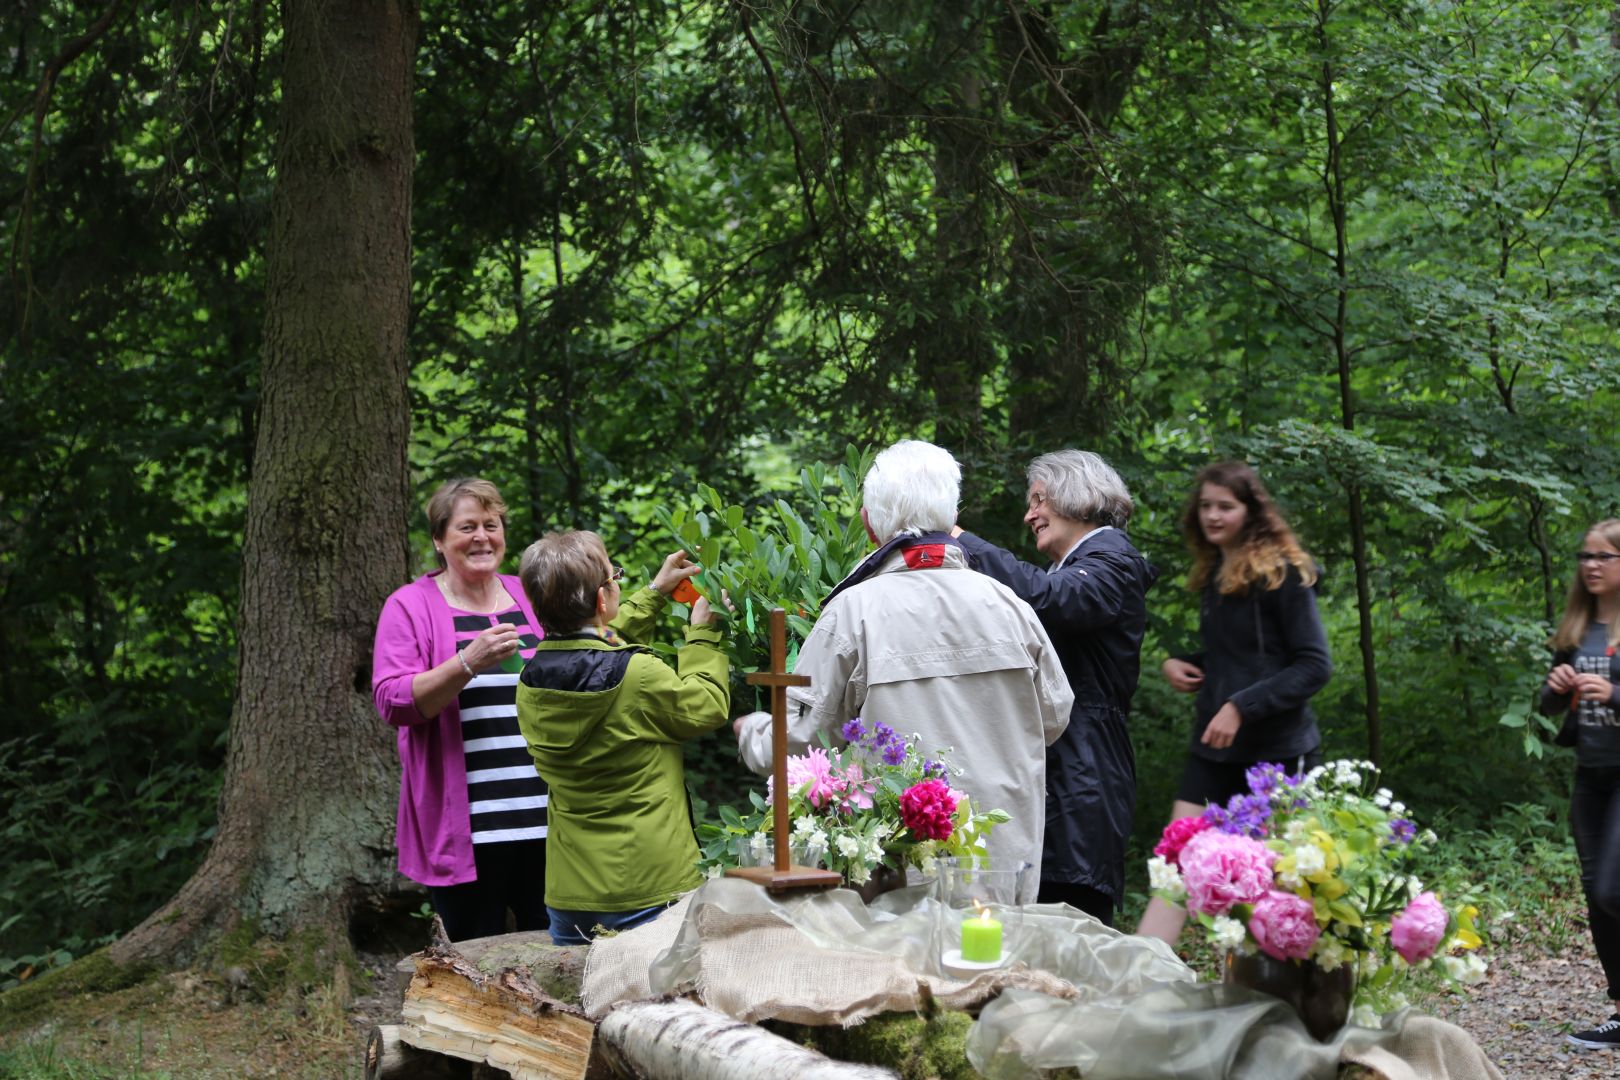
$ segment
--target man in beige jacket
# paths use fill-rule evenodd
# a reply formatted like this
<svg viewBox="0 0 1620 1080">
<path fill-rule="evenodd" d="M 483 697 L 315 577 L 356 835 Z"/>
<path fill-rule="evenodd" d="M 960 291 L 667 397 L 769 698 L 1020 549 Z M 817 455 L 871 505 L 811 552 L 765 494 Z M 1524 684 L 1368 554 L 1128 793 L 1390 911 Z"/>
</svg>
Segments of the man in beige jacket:
<svg viewBox="0 0 1620 1080">
<path fill-rule="evenodd" d="M 1073 698 L 1051 642 L 1032 609 L 1005 586 L 970 569 L 963 550 L 947 533 L 956 520 L 961 469 L 945 449 L 921 441 L 902 441 L 879 453 L 864 483 L 862 517 L 877 550 L 835 588 L 801 650 L 794 673 L 811 677 L 810 686 L 789 689 L 788 728 L 789 753 L 803 753 L 821 731 L 837 742 L 846 722 L 860 716 L 868 730 L 883 722 L 903 736 L 918 733 L 924 753 L 947 752 L 950 765 L 964 771 L 950 783 L 971 795 L 977 808 L 1006 810 L 1013 819 L 992 833 L 988 852 L 997 867 L 1031 863 L 1025 900 L 1032 900 L 1039 875 L 1045 820 L 1045 749 L 1066 729 Z M 735 721 L 740 753 L 751 770 L 767 774 L 771 764 L 770 714 L 754 713 Z"/>
</svg>

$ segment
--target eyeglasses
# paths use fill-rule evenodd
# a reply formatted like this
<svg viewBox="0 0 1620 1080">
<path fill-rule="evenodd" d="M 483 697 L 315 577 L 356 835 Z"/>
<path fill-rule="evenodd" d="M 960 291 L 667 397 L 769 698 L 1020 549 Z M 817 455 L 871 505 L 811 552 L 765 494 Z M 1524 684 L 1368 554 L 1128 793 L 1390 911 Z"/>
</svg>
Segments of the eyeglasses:
<svg viewBox="0 0 1620 1080">
<path fill-rule="evenodd" d="M 1620 554 L 1608 552 L 1598 552 L 1580 551 L 1574 556 L 1578 564 L 1597 563 L 1604 566 L 1620 559 Z"/>
<path fill-rule="evenodd" d="M 1028 510 L 1033 511 L 1039 510 L 1048 500 L 1048 496 L 1043 492 L 1033 492 L 1028 495 L 1027 504 Z"/>
<path fill-rule="evenodd" d="M 612 583 L 621 581 L 624 575 L 625 571 L 624 567 L 617 565 L 611 565 L 609 577 L 603 582 L 602 588 Z"/>
</svg>

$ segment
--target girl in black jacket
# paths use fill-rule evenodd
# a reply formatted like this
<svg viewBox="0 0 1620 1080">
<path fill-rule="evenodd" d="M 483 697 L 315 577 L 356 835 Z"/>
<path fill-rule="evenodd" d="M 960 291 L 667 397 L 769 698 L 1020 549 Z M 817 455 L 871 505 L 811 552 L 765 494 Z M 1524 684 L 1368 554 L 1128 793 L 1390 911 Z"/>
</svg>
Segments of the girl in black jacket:
<svg viewBox="0 0 1620 1080">
<path fill-rule="evenodd" d="M 1569 588 L 1564 615 L 1553 638 L 1554 660 L 1542 690 L 1541 709 L 1546 714 L 1568 713 L 1577 762 L 1569 818 L 1581 865 L 1581 880 L 1588 901 L 1590 931 L 1608 983 L 1608 998 L 1620 1002 L 1620 683 L 1620 664 L 1616 664 L 1616 646 L 1620 641 L 1620 520 L 1609 519 L 1591 526 L 1577 555 L 1577 572 Z M 1595 1028 L 1568 1035 L 1568 1041 L 1583 1050 L 1620 1047 L 1620 1005 L 1609 1019 Z"/>
<path fill-rule="evenodd" d="M 1308 701 L 1331 677 L 1331 661 L 1313 590 L 1318 575 L 1314 562 L 1301 547 L 1255 472 L 1245 462 L 1227 461 L 1209 466 L 1199 472 L 1182 518 L 1182 531 L 1194 555 L 1187 586 L 1201 592 L 1201 652 L 1167 659 L 1162 669 L 1175 691 L 1196 694 L 1196 718 L 1188 759 L 1172 809 L 1172 819 L 1191 817 L 1248 790 L 1246 771 L 1263 761 L 1281 764 L 1292 775 L 1320 763 L 1320 736 Z M 1155 899 L 1150 902 L 1137 931 L 1174 943 L 1186 918 L 1183 910 Z"/>
</svg>

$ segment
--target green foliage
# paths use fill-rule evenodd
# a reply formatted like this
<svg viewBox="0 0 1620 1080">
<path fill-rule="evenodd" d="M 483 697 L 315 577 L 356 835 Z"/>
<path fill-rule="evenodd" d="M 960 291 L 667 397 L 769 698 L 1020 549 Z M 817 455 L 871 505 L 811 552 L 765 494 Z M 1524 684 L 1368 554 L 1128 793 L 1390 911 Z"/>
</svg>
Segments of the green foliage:
<svg viewBox="0 0 1620 1080">
<path fill-rule="evenodd" d="M 0 743 L 0 837 L 8 854 L 0 870 L 0 990 L 64 966 L 116 938 L 132 916 L 154 910 L 183 884 L 214 834 L 212 806 L 220 779 L 215 771 L 153 760 L 146 775 L 127 789 L 110 776 L 97 775 L 89 762 L 53 750 L 41 736 Z"/>
<path fill-rule="evenodd" d="M 872 549 L 858 511 L 861 485 L 874 454 L 851 447 L 835 471 L 813 463 L 800 473 L 801 512 L 782 498 L 753 510 L 725 501 L 714 488 L 700 483 L 697 500 L 690 507 L 655 508 L 656 519 L 704 568 L 695 580 L 697 588 L 715 603 L 724 591 L 736 608 L 726 646 L 736 671 L 754 671 L 769 664 L 769 612 L 776 607 L 785 608 L 790 670 L 827 594 Z"/>
</svg>

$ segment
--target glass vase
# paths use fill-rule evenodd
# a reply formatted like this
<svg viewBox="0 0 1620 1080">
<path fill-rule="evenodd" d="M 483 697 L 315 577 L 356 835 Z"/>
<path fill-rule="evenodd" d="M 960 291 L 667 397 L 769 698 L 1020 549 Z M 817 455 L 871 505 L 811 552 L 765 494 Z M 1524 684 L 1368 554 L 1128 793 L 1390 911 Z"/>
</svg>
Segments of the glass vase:
<svg viewBox="0 0 1620 1080">
<path fill-rule="evenodd" d="M 1353 965 L 1343 965 L 1330 972 L 1309 961 L 1280 960 L 1259 951 L 1252 955 L 1228 954 L 1225 960 L 1223 982 L 1244 986 L 1283 1000 L 1291 1006 L 1311 1036 L 1320 1042 L 1330 1040 L 1346 1023 L 1354 994 L 1355 974 Z"/>
</svg>

